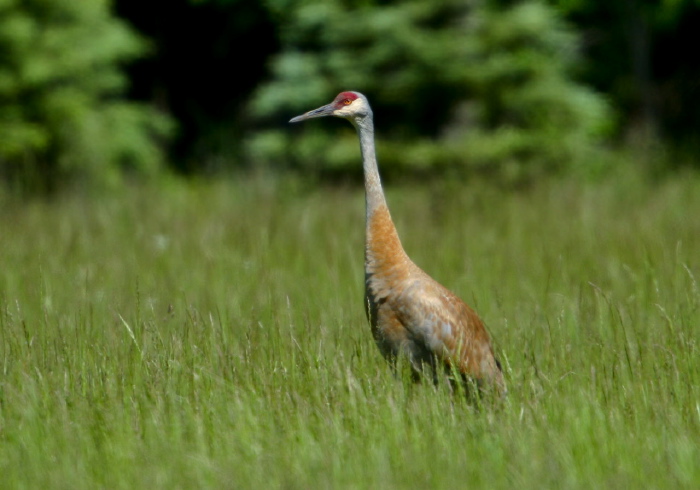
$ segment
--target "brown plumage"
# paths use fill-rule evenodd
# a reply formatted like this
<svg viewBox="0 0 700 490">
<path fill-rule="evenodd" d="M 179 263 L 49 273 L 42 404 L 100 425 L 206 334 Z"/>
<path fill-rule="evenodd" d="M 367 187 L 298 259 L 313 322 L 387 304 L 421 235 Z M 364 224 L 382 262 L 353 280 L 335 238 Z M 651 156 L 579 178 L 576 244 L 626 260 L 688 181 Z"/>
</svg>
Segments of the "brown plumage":
<svg viewBox="0 0 700 490">
<path fill-rule="evenodd" d="M 482 387 L 489 387 L 500 393 L 505 393 L 505 386 L 500 366 L 494 355 L 489 336 L 477 314 L 458 297 L 429 276 L 409 259 L 402 246 L 388 209 L 379 177 L 374 147 L 373 113 L 365 96 L 356 92 L 342 92 L 331 103 L 292 119 L 290 123 L 316 117 L 334 116 L 348 119 L 358 131 L 363 159 L 366 195 L 365 288 L 366 308 L 375 341 L 383 355 L 393 364 L 399 356 L 406 356 L 417 376 L 428 366 L 436 380 L 441 366 L 449 373 L 458 372 L 466 379 L 475 381 Z"/>
</svg>

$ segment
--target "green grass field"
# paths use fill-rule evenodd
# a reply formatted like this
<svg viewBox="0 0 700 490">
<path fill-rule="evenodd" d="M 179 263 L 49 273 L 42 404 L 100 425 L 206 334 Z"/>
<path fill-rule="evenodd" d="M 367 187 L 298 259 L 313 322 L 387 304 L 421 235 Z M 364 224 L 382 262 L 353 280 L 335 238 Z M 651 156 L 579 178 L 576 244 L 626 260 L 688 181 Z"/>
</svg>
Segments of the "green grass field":
<svg viewBox="0 0 700 490">
<path fill-rule="evenodd" d="M 59 198 L 48 202 L 3 201 L 0 214 L 0 488 L 508 488 L 700 488 L 700 176 L 688 175 L 651 183 L 631 174 L 594 185 L 555 180 L 518 193 L 476 184 L 434 183 L 388 187 L 388 200 L 406 250 L 421 267 L 472 305 L 487 323 L 507 374 L 509 396 L 504 406 L 475 409 L 443 387 L 414 385 L 393 376 L 373 343 L 362 305 L 364 200 L 361 189 L 324 189 L 308 184 L 260 179 L 237 183 L 195 183 L 133 189 L 121 195 Z"/>
</svg>

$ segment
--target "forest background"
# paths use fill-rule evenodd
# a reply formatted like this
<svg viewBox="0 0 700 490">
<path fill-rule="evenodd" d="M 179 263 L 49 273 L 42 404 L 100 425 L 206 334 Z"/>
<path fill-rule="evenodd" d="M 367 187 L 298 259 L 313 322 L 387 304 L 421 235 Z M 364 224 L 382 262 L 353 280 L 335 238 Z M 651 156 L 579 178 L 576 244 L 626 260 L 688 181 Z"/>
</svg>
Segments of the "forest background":
<svg viewBox="0 0 700 490">
<path fill-rule="evenodd" d="M 368 95 L 378 115 L 380 158 L 385 176 L 482 175 L 495 182 L 518 183 L 561 171 L 596 178 L 621 162 L 614 153 L 664 172 L 697 165 L 700 61 L 686 52 L 694 43 L 700 4 L 695 0 L 618 2 L 610 5 L 582 0 L 301 1 L 177 0 L 144 4 L 133 0 L 72 2 L 1 0 L 0 15 L 0 180 L 6 189 L 44 193 L 77 184 L 87 189 L 118 185 L 126 180 L 174 172 L 185 176 L 229 174 L 234 171 L 266 168 L 276 173 L 290 171 L 331 181 L 357 176 L 354 136 L 337 124 L 293 130 L 285 124 L 290 117 L 328 101 L 340 90 L 354 89 Z"/>
</svg>

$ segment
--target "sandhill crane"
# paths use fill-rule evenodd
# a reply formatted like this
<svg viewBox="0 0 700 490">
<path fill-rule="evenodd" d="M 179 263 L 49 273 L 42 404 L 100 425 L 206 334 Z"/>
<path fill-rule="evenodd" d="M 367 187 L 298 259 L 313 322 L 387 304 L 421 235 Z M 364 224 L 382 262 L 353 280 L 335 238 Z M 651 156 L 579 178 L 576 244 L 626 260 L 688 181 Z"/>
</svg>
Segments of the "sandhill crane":
<svg viewBox="0 0 700 490">
<path fill-rule="evenodd" d="M 442 366 L 450 373 L 458 372 L 465 380 L 473 380 L 482 388 L 494 389 L 498 393 L 505 393 L 505 386 L 500 366 L 494 355 L 489 336 L 482 322 L 476 313 L 453 293 L 433 279 L 409 259 L 402 246 L 389 212 L 380 180 L 375 152 L 373 114 L 366 97 L 358 92 L 346 91 L 339 94 L 331 103 L 293 118 L 289 122 L 297 122 L 317 117 L 332 116 L 348 119 L 358 131 L 363 162 L 366 203 L 365 270 L 365 298 L 366 310 L 374 338 L 382 354 L 394 365 L 398 357 L 407 356 L 417 380 L 427 366 L 437 381 L 438 367 Z"/>
</svg>

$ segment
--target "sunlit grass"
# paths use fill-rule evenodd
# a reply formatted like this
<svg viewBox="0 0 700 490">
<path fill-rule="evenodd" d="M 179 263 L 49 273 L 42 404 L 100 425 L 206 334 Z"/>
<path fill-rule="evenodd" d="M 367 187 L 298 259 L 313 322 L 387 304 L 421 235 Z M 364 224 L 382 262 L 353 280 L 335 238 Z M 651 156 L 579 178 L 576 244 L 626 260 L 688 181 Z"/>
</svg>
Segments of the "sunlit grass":
<svg viewBox="0 0 700 490">
<path fill-rule="evenodd" d="M 480 185 L 438 184 L 391 186 L 387 197 L 406 249 L 418 264 L 473 305 L 487 322 L 506 370 L 510 394 L 505 407 L 476 410 L 440 387 L 414 386 L 393 377 L 373 344 L 362 306 L 363 197 L 360 189 L 319 189 L 308 184 L 257 180 L 234 183 L 174 185 L 94 198 L 66 196 L 50 202 L 5 202 L 0 212 L 0 471 L 3 487 L 101 488 L 333 488 L 474 488 L 589 488 L 696 487 L 700 482 L 700 380 L 698 334 L 700 307 L 700 178 L 692 176 L 653 184 L 632 177 L 597 185 L 550 181 L 528 191 L 510 192 Z"/>
</svg>

